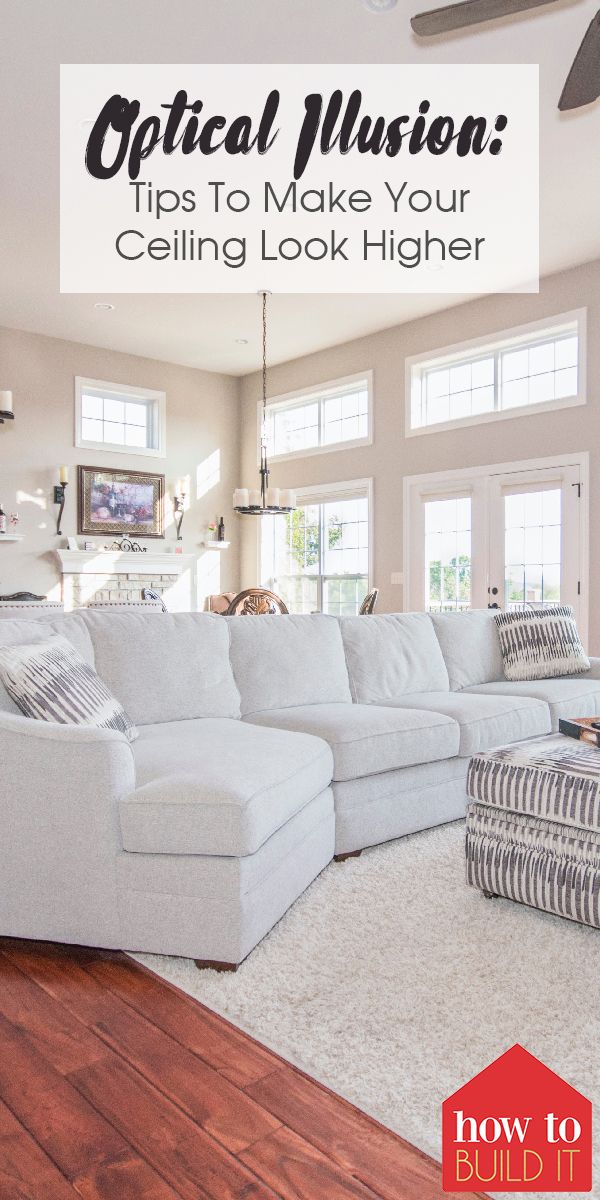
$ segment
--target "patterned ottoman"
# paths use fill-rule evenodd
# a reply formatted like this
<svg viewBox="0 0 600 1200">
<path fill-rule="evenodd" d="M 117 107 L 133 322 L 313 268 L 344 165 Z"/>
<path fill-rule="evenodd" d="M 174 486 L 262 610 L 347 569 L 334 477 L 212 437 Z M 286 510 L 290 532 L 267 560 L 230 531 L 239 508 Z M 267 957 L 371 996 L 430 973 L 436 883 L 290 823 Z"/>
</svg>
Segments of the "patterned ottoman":
<svg viewBox="0 0 600 1200">
<path fill-rule="evenodd" d="M 467 881 L 488 896 L 499 895 L 600 929 L 600 750 L 559 735 L 551 735 L 476 755 L 469 764 L 467 787 L 469 799 L 466 839 Z"/>
</svg>

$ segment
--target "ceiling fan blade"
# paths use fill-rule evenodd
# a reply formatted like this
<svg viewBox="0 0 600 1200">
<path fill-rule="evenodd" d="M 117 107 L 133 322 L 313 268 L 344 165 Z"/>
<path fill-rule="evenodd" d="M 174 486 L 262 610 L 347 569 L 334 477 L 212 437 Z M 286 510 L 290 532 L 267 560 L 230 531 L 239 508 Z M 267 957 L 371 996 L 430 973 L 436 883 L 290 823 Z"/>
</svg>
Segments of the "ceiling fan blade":
<svg viewBox="0 0 600 1200">
<path fill-rule="evenodd" d="M 560 111 L 576 109 L 592 102 L 600 97 L 600 9 L 590 23 L 573 63 L 564 86 L 558 105 Z"/>
<path fill-rule="evenodd" d="M 548 5 L 556 0 L 464 0 L 464 2 L 454 4 L 420 13 L 411 18 L 412 29 L 417 35 L 423 37 L 436 35 L 514 14 L 523 11 Z"/>
</svg>

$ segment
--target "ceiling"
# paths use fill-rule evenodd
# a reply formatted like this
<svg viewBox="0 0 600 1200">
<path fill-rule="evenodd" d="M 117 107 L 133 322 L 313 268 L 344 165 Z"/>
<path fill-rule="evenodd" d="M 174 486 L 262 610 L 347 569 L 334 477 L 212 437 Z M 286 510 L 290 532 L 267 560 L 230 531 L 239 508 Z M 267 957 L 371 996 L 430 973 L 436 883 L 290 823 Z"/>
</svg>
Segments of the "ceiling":
<svg viewBox="0 0 600 1200">
<path fill-rule="evenodd" d="M 600 154 L 600 101 L 579 112 L 560 114 L 556 106 L 567 72 L 599 0 L 555 0 L 546 8 L 422 43 L 412 34 L 408 19 L 415 10 L 434 6 L 433 0 L 401 0 L 392 11 L 374 14 L 359 0 L 50 0 L 3 0 L 0 78 L 0 324 L 212 370 L 243 374 L 258 366 L 260 350 L 257 302 L 254 296 L 215 295 L 61 296 L 58 289 L 58 72 L 60 62 L 274 62 L 539 63 L 541 92 L 541 274 L 600 257 Z M 389 295 L 276 296 L 271 303 L 271 361 L 282 361 L 459 303 L 466 297 Z M 93 304 L 99 299 L 114 300 L 115 311 L 97 311 Z"/>
</svg>

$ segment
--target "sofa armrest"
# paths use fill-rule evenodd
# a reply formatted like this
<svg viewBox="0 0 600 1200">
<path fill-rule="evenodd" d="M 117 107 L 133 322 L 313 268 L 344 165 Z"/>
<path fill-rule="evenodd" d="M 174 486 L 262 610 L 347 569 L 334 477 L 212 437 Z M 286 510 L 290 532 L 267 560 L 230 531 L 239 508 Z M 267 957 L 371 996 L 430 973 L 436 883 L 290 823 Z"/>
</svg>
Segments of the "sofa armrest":
<svg viewBox="0 0 600 1200">
<path fill-rule="evenodd" d="M 600 658 L 596 657 L 588 656 L 590 663 L 590 670 L 586 672 L 582 675 L 582 678 L 596 679 L 600 679 Z"/>
<path fill-rule="evenodd" d="M 118 799 L 135 789 L 135 769 L 131 745 L 120 731 L 51 723 L 0 712 L 0 933 L 101 945 L 118 945 L 119 928 L 114 865 L 121 846 L 118 812 Z"/>
</svg>

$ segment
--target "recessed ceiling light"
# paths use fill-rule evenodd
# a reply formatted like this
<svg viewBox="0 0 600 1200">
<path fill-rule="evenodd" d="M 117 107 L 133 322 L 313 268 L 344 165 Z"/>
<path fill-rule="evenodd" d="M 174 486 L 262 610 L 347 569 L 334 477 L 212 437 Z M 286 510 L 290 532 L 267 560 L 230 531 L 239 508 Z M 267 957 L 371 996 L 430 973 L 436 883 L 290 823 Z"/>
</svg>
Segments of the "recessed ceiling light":
<svg viewBox="0 0 600 1200">
<path fill-rule="evenodd" d="M 94 303 L 94 309 L 101 311 L 112 311 L 115 309 L 115 305 L 111 303 L 107 302 L 98 302 Z"/>
<path fill-rule="evenodd" d="M 248 345 L 248 339 L 244 338 L 236 338 L 235 340 L 236 344 L 241 345 Z"/>
<path fill-rule="evenodd" d="M 398 0 L 363 0 L 364 6 L 370 11 L 376 13 L 386 12 L 396 7 Z"/>
</svg>

